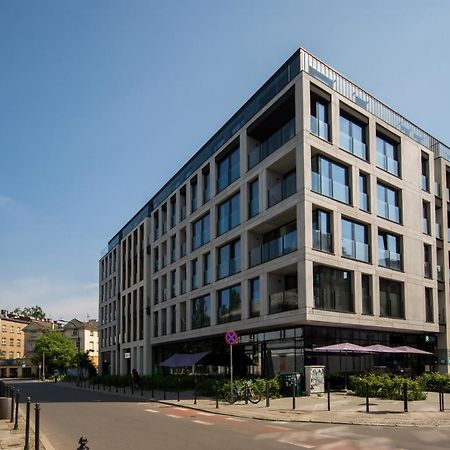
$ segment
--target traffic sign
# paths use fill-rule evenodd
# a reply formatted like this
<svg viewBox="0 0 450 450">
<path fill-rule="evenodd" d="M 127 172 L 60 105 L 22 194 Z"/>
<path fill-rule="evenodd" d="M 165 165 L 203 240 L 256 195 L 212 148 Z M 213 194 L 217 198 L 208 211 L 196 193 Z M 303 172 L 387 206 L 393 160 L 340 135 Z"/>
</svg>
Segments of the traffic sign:
<svg viewBox="0 0 450 450">
<path fill-rule="evenodd" d="M 232 346 L 236 344 L 238 340 L 238 336 L 236 332 L 234 331 L 227 331 L 225 335 L 225 339 L 228 345 Z"/>
</svg>

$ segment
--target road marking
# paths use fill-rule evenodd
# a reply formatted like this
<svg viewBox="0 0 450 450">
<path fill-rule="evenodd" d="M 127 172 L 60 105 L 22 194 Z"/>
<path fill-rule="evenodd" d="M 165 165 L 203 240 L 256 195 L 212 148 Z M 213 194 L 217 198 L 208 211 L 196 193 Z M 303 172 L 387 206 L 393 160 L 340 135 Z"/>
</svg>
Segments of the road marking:
<svg viewBox="0 0 450 450">
<path fill-rule="evenodd" d="M 246 420 L 242 419 L 233 417 L 227 417 L 226 420 L 241 422 L 243 422 Z"/>
<path fill-rule="evenodd" d="M 269 423 L 276 424 L 286 424 L 289 422 L 283 421 L 272 421 Z"/>
<path fill-rule="evenodd" d="M 152 409 L 147 409 L 144 411 L 154 413 L 159 413 L 159 411 Z"/>
<path fill-rule="evenodd" d="M 292 431 L 289 428 L 285 427 L 276 426 L 270 425 L 268 425 L 263 428 L 268 429 L 280 431 Z"/>
<path fill-rule="evenodd" d="M 179 407 L 175 407 L 174 409 L 181 411 L 187 411 L 188 409 L 187 408 Z"/>
<path fill-rule="evenodd" d="M 214 416 L 214 414 L 200 411 L 199 410 L 198 415 L 209 416 Z"/>
<path fill-rule="evenodd" d="M 198 424 L 205 425 L 213 425 L 212 423 L 200 420 L 193 420 L 193 422 Z"/>
<path fill-rule="evenodd" d="M 183 417 L 182 416 L 171 414 L 167 414 L 168 417 L 179 419 Z"/>
</svg>

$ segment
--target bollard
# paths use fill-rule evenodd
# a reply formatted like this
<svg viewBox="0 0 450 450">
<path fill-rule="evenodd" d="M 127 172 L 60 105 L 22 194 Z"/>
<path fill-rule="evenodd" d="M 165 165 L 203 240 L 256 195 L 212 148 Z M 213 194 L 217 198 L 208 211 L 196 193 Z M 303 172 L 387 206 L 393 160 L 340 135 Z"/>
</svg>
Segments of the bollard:
<svg viewBox="0 0 450 450">
<path fill-rule="evenodd" d="M 269 407 L 270 405 L 270 396 L 269 387 L 269 383 L 266 379 L 266 407 Z"/>
<path fill-rule="evenodd" d="M 327 410 L 329 411 L 331 410 L 331 406 L 330 389 L 330 383 L 328 380 L 327 385 Z"/>
<path fill-rule="evenodd" d="M 11 413 L 10 422 L 13 423 L 14 419 L 15 400 L 15 387 L 12 387 L 11 394 Z"/>
<path fill-rule="evenodd" d="M 197 403 L 197 378 L 195 374 L 194 381 L 194 405 L 198 404 Z"/>
<path fill-rule="evenodd" d="M 35 450 L 39 450 L 40 448 L 40 404 L 36 402 L 35 407 Z"/>
<path fill-rule="evenodd" d="M 219 384 L 217 379 L 216 381 L 216 409 L 220 408 L 219 407 Z"/>
<path fill-rule="evenodd" d="M 116 382 L 116 393 L 118 393 L 119 385 L 117 379 Z"/>
<path fill-rule="evenodd" d="M 87 437 L 81 436 L 78 442 L 81 445 L 76 449 L 79 450 L 89 450 L 89 448 L 86 444 L 88 443 Z"/>
<path fill-rule="evenodd" d="M 178 376 L 177 389 L 177 402 L 181 401 L 180 400 L 180 379 Z"/>
<path fill-rule="evenodd" d="M 141 396 L 145 395 L 144 394 L 144 386 L 142 380 L 140 386 L 141 392 Z"/>
<path fill-rule="evenodd" d="M 442 411 L 445 411 L 445 405 L 444 400 L 445 392 L 443 389 L 442 396 Z"/>
<path fill-rule="evenodd" d="M 245 400 L 245 404 L 248 405 L 249 392 L 248 391 L 248 385 L 249 384 L 245 383 L 244 390 Z"/>
<path fill-rule="evenodd" d="M 366 404 L 366 413 L 369 413 L 369 385 L 367 381 L 366 384 L 365 388 Z"/>
<path fill-rule="evenodd" d="M 20 392 L 18 388 L 16 392 L 15 407 L 15 419 L 14 430 L 18 430 L 18 413 L 20 397 Z"/>
<path fill-rule="evenodd" d="M 25 437 L 24 450 L 29 450 L 29 441 L 30 421 L 30 411 L 31 401 L 30 397 L 27 397 L 26 408 L 26 413 L 25 432 Z"/>
<path fill-rule="evenodd" d="M 292 409 L 295 410 L 296 408 L 296 391 L 295 393 L 296 385 L 295 379 L 293 376 L 292 387 Z"/>
<path fill-rule="evenodd" d="M 163 399 L 166 400 L 166 384 L 164 380 L 163 383 Z"/>
<path fill-rule="evenodd" d="M 408 412 L 408 391 L 407 384 L 408 383 L 404 382 L 403 387 L 404 406 L 404 412 Z"/>
</svg>

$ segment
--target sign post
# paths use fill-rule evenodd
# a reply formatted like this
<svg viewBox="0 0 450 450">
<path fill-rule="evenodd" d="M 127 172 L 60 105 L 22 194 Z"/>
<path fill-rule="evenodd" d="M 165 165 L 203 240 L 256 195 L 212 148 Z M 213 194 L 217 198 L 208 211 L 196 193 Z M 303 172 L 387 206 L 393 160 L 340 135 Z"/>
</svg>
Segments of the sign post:
<svg viewBox="0 0 450 450">
<path fill-rule="evenodd" d="M 231 398 L 233 395 L 233 363 L 232 350 L 233 346 L 237 343 L 238 339 L 238 336 L 236 332 L 232 330 L 229 330 L 225 335 L 225 339 L 230 348 L 230 390 Z"/>
</svg>

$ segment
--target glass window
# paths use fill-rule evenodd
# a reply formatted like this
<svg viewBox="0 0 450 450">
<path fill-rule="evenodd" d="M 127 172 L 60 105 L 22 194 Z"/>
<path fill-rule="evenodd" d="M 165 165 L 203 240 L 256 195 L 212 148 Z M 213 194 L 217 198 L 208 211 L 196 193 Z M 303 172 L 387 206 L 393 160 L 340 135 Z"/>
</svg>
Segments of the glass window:
<svg viewBox="0 0 450 450">
<path fill-rule="evenodd" d="M 354 312 L 353 300 L 352 277 L 352 272 L 323 266 L 315 266 L 313 270 L 314 308 L 322 309 L 345 312 Z"/>
<path fill-rule="evenodd" d="M 176 258 L 176 235 L 173 235 L 170 240 L 171 246 L 171 251 L 170 249 L 171 255 L 171 263 L 175 262 Z"/>
<path fill-rule="evenodd" d="M 223 246 L 218 249 L 218 261 L 217 280 L 234 274 L 240 271 L 240 239 L 236 240 Z"/>
<path fill-rule="evenodd" d="M 196 329 L 210 326 L 211 320 L 211 299 L 209 294 L 202 297 L 197 298 L 192 300 L 192 329 Z"/>
<path fill-rule="evenodd" d="M 431 245 L 425 244 L 424 245 L 424 277 L 428 278 L 432 278 L 432 270 L 431 251 Z"/>
<path fill-rule="evenodd" d="M 171 308 L 171 334 L 177 333 L 176 332 L 176 305 L 172 305 Z"/>
<path fill-rule="evenodd" d="M 354 118 L 342 111 L 341 110 L 340 121 L 340 147 L 345 150 L 364 160 L 367 160 L 366 142 L 365 133 L 365 127 L 363 123 Z"/>
<path fill-rule="evenodd" d="M 372 290 L 372 276 L 365 274 L 361 275 L 362 299 L 362 314 L 367 315 L 373 315 Z"/>
<path fill-rule="evenodd" d="M 399 318 L 404 318 L 403 286 L 403 283 L 396 281 L 385 279 L 380 278 L 379 282 L 380 294 L 380 314 L 382 317 Z"/>
<path fill-rule="evenodd" d="M 342 219 L 342 256 L 365 262 L 370 262 L 369 230 L 369 226 L 365 225 L 346 219 Z"/>
<path fill-rule="evenodd" d="M 268 207 L 271 207 L 292 195 L 296 192 L 296 173 L 294 169 L 283 176 L 282 180 L 278 183 L 269 188 L 268 193 Z"/>
<path fill-rule="evenodd" d="M 203 255 L 203 285 L 207 285 L 211 283 L 211 256 L 209 252 Z"/>
<path fill-rule="evenodd" d="M 379 182 L 378 181 L 377 188 L 378 212 L 379 216 L 394 222 L 399 223 L 401 222 L 401 213 L 399 196 L 399 192 L 395 189 L 389 187 Z"/>
<path fill-rule="evenodd" d="M 423 214 L 422 229 L 423 233 L 427 234 L 431 234 L 431 230 L 430 211 L 430 206 L 429 202 L 423 201 Z"/>
<path fill-rule="evenodd" d="M 170 224 L 171 228 L 175 226 L 176 224 L 176 199 L 171 199 L 170 206 L 170 216 L 171 214 Z"/>
<path fill-rule="evenodd" d="M 186 331 L 186 302 L 182 302 L 181 304 L 180 302 L 180 332 L 182 332 Z"/>
<path fill-rule="evenodd" d="M 379 231 L 378 236 L 378 246 L 379 266 L 388 268 L 394 270 L 402 270 L 401 242 L 401 237 L 385 232 Z"/>
<path fill-rule="evenodd" d="M 191 182 L 191 212 L 194 212 L 198 207 L 198 184 L 196 176 Z"/>
<path fill-rule="evenodd" d="M 198 288 L 199 287 L 198 278 L 198 259 L 195 259 L 191 261 L 191 289 L 193 290 Z"/>
<path fill-rule="evenodd" d="M 328 102 L 322 98 L 312 93 L 311 94 L 311 106 L 310 104 L 311 112 L 311 132 L 315 135 L 325 140 L 330 141 L 329 137 L 330 135 L 329 131 L 328 112 Z"/>
<path fill-rule="evenodd" d="M 211 196 L 210 183 L 210 174 L 209 165 L 207 169 L 203 171 L 203 203 L 205 203 L 210 200 Z"/>
<path fill-rule="evenodd" d="M 368 212 L 370 211 L 369 192 L 369 176 L 365 174 L 360 173 L 359 180 L 359 208 L 364 211 Z"/>
<path fill-rule="evenodd" d="M 155 305 L 159 303 L 159 279 L 155 279 L 153 282 L 153 293 L 154 303 Z"/>
<path fill-rule="evenodd" d="M 153 335 L 154 337 L 158 337 L 159 335 L 159 318 L 158 311 L 155 311 L 153 314 Z"/>
<path fill-rule="evenodd" d="M 316 155 L 312 159 L 312 191 L 345 203 L 350 204 L 351 200 L 351 191 L 349 177 L 349 169 L 324 157 Z"/>
<path fill-rule="evenodd" d="M 248 209 L 249 218 L 251 218 L 255 216 L 259 213 L 259 183 L 258 178 L 250 183 L 249 184 L 249 211 Z"/>
<path fill-rule="evenodd" d="M 164 336 L 167 334 L 167 311 L 168 310 L 164 309 L 162 310 L 161 311 L 161 335 Z"/>
<path fill-rule="evenodd" d="M 240 174 L 240 151 L 239 147 L 229 153 L 222 159 L 218 163 L 217 168 L 218 172 L 217 177 L 217 192 L 221 191 L 231 184 L 234 181 L 239 178 Z"/>
<path fill-rule="evenodd" d="M 434 322 L 434 318 L 433 299 L 433 292 L 432 288 L 425 287 L 425 304 L 426 318 L 426 322 Z"/>
<path fill-rule="evenodd" d="M 332 244 L 331 221 L 331 214 L 328 212 L 317 208 L 313 210 L 312 223 L 312 230 L 313 248 L 319 250 L 331 253 L 333 250 Z"/>
<path fill-rule="evenodd" d="M 170 294 L 171 298 L 177 297 L 176 296 L 176 271 L 174 270 L 173 269 L 170 273 Z"/>
<path fill-rule="evenodd" d="M 377 133 L 376 143 L 377 147 L 377 166 L 390 173 L 399 177 L 400 173 L 399 158 L 398 145 L 393 141 L 387 137 L 379 133 Z"/>
<path fill-rule="evenodd" d="M 235 321 L 241 319 L 241 304 L 240 285 L 236 285 L 229 288 L 218 291 L 217 317 L 218 323 L 223 323 Z"/>
<path fill-rule="evenodd" d="M 210 215 L 209 213 L 204 216 L 196 221 L 192 225 L 192 251 L 198 248 L 206 243 L 210 241 Z"/>
<path fill-rule="evenodd" d="M 240 192 L 234 195 L 218 206 L 217 236 L 218 236 L 230 230 L 240 224 Z"/>
<path fill-rule="evenodd" d="M 421 184 L 422 190 L 426 191 L 428 192 L 430 188 L 429 179 L 429 160 L 426 156 L 422 156 L 421 161 Z"/>
<path fill-rule="evenodd" d="M 249 309 L 250 317 L 256 317 L 260 316 L 260 282 L 259 277 L 249 280 L 250 294 L 250 298 Z"/>
</svg>

